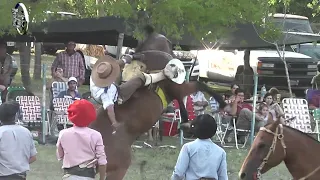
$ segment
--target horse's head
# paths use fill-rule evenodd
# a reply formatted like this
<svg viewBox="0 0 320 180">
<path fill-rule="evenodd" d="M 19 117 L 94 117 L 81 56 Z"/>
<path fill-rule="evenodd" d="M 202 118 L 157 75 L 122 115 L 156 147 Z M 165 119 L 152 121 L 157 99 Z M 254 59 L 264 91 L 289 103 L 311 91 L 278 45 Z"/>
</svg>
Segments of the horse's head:
<svg viewBox="0 0 320 180">
<path fill-rule="evenodd" d="M 172 48 L 170 41 L 164 36 L 160 34 L 151 32 L 148 32 L 148 36 L 146 38 L 143 42 L 139 44 L 135 51 L 134 56 L 135 57 L 136 57 L 132 63 L 127 65 L 126 66 L 123 71 L 124 72 L 123 76 L 124 80 L 127 80 L 137 74 L 131 72 L 135 71 L 133 72 L 139 72 L 140 71 L 148 73 L 153 71 L 157 71 L 163 69 L 170 60 L 173 59 L 173 55 Z"/>
<path fill-rule="evenodd" d="M 260 179 L 261 174 L 266 172 L 273 167 L 277 166 L 279 164 L 284 160 L 286 151 L 283 136 L 283 127 L 281 123 L 280 125 L 280 120 L 278 120 L 273 123 L 261 128 L 255 139 L 247 156 L 242 165 L 241 169 L 239 173 L 239 179 L 244 180 L 253 180 Z"/>
</svg>

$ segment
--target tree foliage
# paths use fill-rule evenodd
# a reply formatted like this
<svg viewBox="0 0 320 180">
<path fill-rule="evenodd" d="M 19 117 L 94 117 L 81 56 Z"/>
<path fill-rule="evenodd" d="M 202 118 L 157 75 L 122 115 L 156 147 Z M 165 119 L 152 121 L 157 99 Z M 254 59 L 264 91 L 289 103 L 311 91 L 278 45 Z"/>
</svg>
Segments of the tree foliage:
<svg viewBox="0 0 320 180">
<path fill-rule="evenodd" d="M 288 8 L 288 13 L 300 14 L 310 17 L 317 17 L 320 11 L 319 4 L 319 0 L 221 0 L 127 0 L 116 0 L 112 1 L 102 0 L 27 0 L 23 3 L 29 8 L 30 18 L 33 22 L 42 22 L 46 17 L 45 11 L 59 11 L 72 12 L 80 15 L 80 18 L 104 16 L 117 16 L 127 18 L 128 31 L 132 31 L 137 38 L 141 34 L 142 28 L 146 23 L 151 24 L 158 30 L 163 32 L 170 37 L 179 38 L 185 33 L 189 33 L 200 39 L 204 37 L 211 40 L 224 35 L 229 31 L 233 30 L 236 23 L 241 22 L 252 22 L 258 25 L 262 24 L 262 19 L 268 15 L 269 13 L 283 11 L 283 4 L 287 2 Z M 2 31 L 10 29 L 12 34 L 12 25 L 11 8 L 19 1 L 15 0 L 0 0 L 0 30 Z"/>
</svg>

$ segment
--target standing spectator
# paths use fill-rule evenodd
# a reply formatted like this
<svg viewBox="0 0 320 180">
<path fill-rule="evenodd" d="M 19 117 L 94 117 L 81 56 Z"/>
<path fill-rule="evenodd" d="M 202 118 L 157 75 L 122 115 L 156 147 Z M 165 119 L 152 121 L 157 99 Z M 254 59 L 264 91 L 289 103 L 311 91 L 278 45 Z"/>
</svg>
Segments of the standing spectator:
<svg viewBox="0 0 320 180">
<path fill-rule="evenodd" d="M 95 170 L 96 161 L 99 164 L 98 169 L 100 176 L 100 180 L 106 180 L 106 167 L 107 163 L 102 137 L 99 132 L 88 127 L 90 123 L 96 119 L 96 112 L 94 107 L 89 101 L 82 99 L 84 100 L 77 100 L 69 106 L 68 111 L 68 117 L 70 121 L 74 123 L 74 126 L 70 128 L 62 130 L 59 134 L 59 137 L 57 143 L 57 159 L 63 161 L 64 176 L 63 177 L 64 180 L 94 180 L 96 175 Z"/>
<path fill-rule="evenodd" d="M 195 114 L 197 115 L 204 114 L 205 109 L 208 105 L 208 101 L 206 99 L 204 95 L 201 91 L 199 91 L 190 95 L 192 97 L 194 105 Z"/>
<path fill-rule="evenodd" d="M 60 67 L 63 69 L 63 77 L 65 78 L 76 77 L 78 81 L 78 85 L 82 85 L 84 83 L 85 79 L 85 67 L 84 65 L 82 56 L 77 52 L 75 50 L 76 45 L 74 41 L 69 41 L 66 45 L 66 50 L 62 52 L 58 53 L 53 63 L 52 64 L 51 70 L 53 78 L 56 78 L 56 73 L 55 73 L 57 68 Z"/>
<path fill-rule="evenodd" d="M 6 42 L 2 42 L 4 41 L 0 42 L 0 61 L 1 65 L 0 76 L 0 86 L 1 84 L 0 89 L 3 90 L 4 90 L 4 88 L 8 87 L 10 83 L 10 75 L 12 71 L 12 57 L 8 54 L 7 53 L 7 46 Z"/>
<path fill-rule="evenodd" d="M 79 99 L 81 98 L 81 94 L 76 90 L 77 86 L 77 82 L 78 83 L 76 78 L 74 77 L 70 77 L 68 80 L 68 89 L 65 91 L 60 92 L 58 96 L 56 97 L 61 98 L 70 98 L 76 100 L 74 99 Z"/>
<path fill-rule="evenodd" d="M 2 124 L 0 128 L 0 150 L 1 154 L 0 163 L 0 180 L 26 180 L 26 172 L 30 170 L 30 164 L 36 161 L 36 156 L 37 152 L 34 143 L 33 138 L 29 130 L 19 125 L 15 125 L 16 116 L 20 108 L 18 103 L 10 101 L 12 102 L 6 102 L 0 105 L 0 117 Z"/>
<path fill-rule="evenodd" d="M 210 140 L 215 134 L 217 129 L 217 125 L 215 119 L 211 116 L 207 114 L 203 115 L 199 115 L 195 120 L 191 122 L 191 130 L 197 139 L 191 142 L 184 144 L 181 150 L 174 170 L 171 179 L 174 180 L 200 180 L 198 179 L 227 180 L 228 178 L 227 173 L 226 152 L 220 147 Z"/>
</svg>

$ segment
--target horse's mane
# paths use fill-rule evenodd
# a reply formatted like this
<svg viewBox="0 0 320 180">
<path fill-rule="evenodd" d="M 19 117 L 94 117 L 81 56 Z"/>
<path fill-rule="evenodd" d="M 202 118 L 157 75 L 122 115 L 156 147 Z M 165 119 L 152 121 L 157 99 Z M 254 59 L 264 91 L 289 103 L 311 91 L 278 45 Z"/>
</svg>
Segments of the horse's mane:
<svg viewBox="0 0 320 180">
<path fill-rule="evenodd" d="M 298 133 L 308 138 L 313 140 L 315 142 L 319 144 L 320 142 L 315 139 L 306 133 L 303 132 L 295 128 L 285 125 L 282 125 L 285 127 Z"/>
</svg>

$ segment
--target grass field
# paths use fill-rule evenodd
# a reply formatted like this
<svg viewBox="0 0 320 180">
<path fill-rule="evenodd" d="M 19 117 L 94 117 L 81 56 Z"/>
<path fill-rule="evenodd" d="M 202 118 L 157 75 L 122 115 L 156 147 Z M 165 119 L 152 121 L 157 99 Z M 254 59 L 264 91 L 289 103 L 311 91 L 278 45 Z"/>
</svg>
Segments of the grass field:
<svg viewBox="0 0 320 180">
<path fill-rule="evenodd" d="M 177 149 L 159 148 L 152 148 L 154 149 L 147 148 L 137 149 L 133 149 L 133 161 L 131 166 L 124 180 L 140 180 L 141 176 L 139 168 L 142 161 L 147 161 L 144 174 L 145 180 L 169 180 L 176 162 L 177 157 L 179 153 L 180 149 L 178 145 L 179 140 L 175 137 L 171 137 L 164 140 L 165 144 L 177 145 Z M 33 180 L 57 180 L 61 179 L 62 172 L 61 167 L 61 163 L 56 160 L 55 153 L 55 146 L 51 145 L 37 145 L 38 155 L 38 160 L 32 165 L 32 169 L 28 175 L 28 179 Z M 237 150 L 233 148 L 226 148 L 225 150 L 227 154 L 228 176 L 230 180 L 236 180 L 240 168 L 243 160 L 245 157 L 248 151 L 247 149 Z M 262 176 L 264 180 L 290 180 L 290 175 L 285 167 L 282 163 L 281 165 L 273 169 L 269 172 Z"/>
<path fill-rule="evenodd" d="M 140 180 L 141 176 L 139 168 L 142 161 L 147 161 L 147 165 L 145 167 L 145 180 L 166 180 L 170 179 L 176 160 L 180 150 L 178 141 L 179 142 L 178 138 L 170 137 L 172 138 L 165 138 L 163 144 L 176 145 L 177 149 L 154 148 L 154 149 L 145 148 L 141 149 L 133 149 L 133 162 L 125 178 L 127 180 Z M 55 153 L 55 146 L 51 145 L 37 145 L 38 155 L 38 160 L 32 164 L 32 168 L 28 175 L 28 180 L 57 180 L 61 179 L 62 172 L 61 167 L 61 163 L 56 160 Z M 241 166 L 241 164 L 248 151 L 247 149 L 238 150 L 230 148 L 224 149 L 227 153 L 228 171 L 229 179 L 236 180 L 238 172 Z M 270 180 L 289 180 L 291 177 L 284 165 L 282 164 L 263 176 L 263 179 Z M 42 80 L 32 80 L 32 89 L 36 95 L 42 96 Z M 50 67 L 54 58 L 53 56 L 42 55 L 42 63 L 47 64 L 47 71 L 46 76 L 48 80 L 50 77 Z M 12 85 L 22 85 L 20 71 L 19 69 Z M 34 56 L 32 56 L 30 73 L 32 78 L 34 64 Z M 88 86 L 83 86 L 79 89 L 81 93 L 88 91 Z M 20 62 L 18 54 L 13 56 L 17 59 L 18 66 Z M 211 86 L 213 89 L 221 90 L 221 87 Z M 46 94 L 47 98 L 48 100 L 48 94 Z"/>
</svg>

